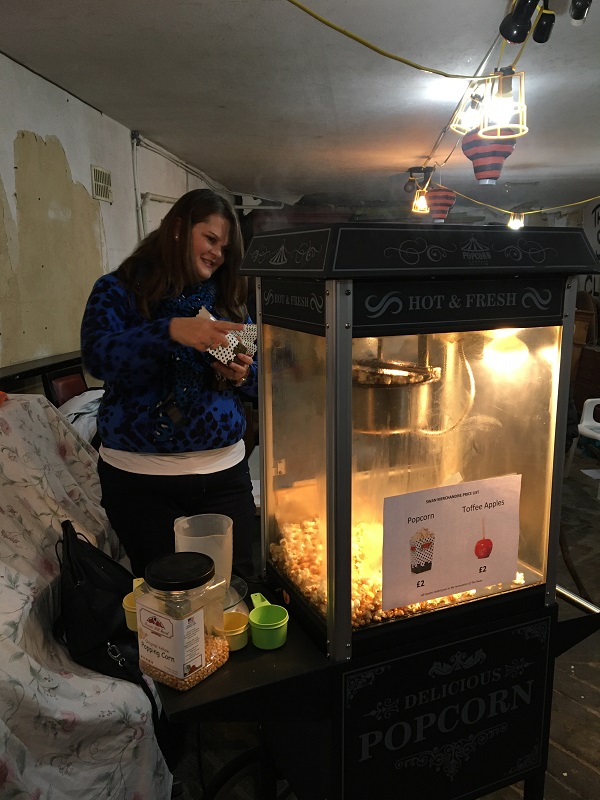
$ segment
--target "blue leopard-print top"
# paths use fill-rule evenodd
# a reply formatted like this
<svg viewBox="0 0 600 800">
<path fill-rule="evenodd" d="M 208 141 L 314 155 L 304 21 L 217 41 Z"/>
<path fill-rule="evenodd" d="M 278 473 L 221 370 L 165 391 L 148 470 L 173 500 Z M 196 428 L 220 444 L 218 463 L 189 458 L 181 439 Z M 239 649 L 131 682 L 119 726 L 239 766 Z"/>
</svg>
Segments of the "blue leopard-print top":
<svg viewBox="0 0 600 800">
<path fill-rule="evenodd" d="M 150 321 L 138 312 L 133 295 L 114 274 L 107 274 L 97 280 L 88 299 L 81 326 L 81 347 L 84 366 L 91 375 L 104 382 L 104 392 L 98 413 L 98 432 L 103 446 L 113 449 L 139 453 L 180 453 L 218 449 L 234 444 L 244 436 L 245 416 L 238 388 L 217 388 L 212 356 L 174 342 L 169 336 L 168 327 L 170 319 L 176 316 L 194 316 L 203 304 L 217 317 L 212 306 L 215 291 L 211 281 L 207 281 L 192 291 L 162 304 Z M 255 360 L 243 389 L 244 395 L 257 396 L 257 365 Z"/>
</svg>

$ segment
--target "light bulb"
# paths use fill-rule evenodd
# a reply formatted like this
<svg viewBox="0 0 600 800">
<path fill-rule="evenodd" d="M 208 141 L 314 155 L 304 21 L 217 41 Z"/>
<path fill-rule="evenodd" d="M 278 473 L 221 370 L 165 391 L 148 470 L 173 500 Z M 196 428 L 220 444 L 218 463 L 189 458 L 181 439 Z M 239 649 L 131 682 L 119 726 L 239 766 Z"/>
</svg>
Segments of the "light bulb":
<svg viewBox="0 0 600 800">
<path fill-rule="evenodd" d="M 497 82 L 496 92 L 491 96 L 489 101 L 488 116 L 489 120 L 500 127 L 507 127 L 509 126 L 516 111 L 515 103 L 513 97 L 512 77 L 503 75 Z"/>
<path fill-rule="evenodd" d="M 479 131 L 479 137 L 489 139 L 510 139 L 525 135 L 528 130 L 526 122 L 526 111 L 524 87 L 524 72 L 515 73 L 510 66 L 497 71 L 485 79 L 482 121 Z"/>
<path fill-rule="evenodd" d="M 513 336 L 509 336 L 493 340 L 484 346 L 482 361 L 485 366 L 497 375 L 505 380 L 510 379 L 517 381 L 517 372 L 528 361 L 529 351 L 525 343 Z"/>
<path fill-rule="evenodd" d="M 511 214 L 510 219 L 506 226 L 514 230 L 520 230 L 524 225 L 524 215 L 520 214 Z"/>
<path fill-rule="evenodd" d="M 405 184 L 403 188 L 405 192 L 410 193 L 411 193 L 415 192 L 416 188 L 416 180 L 411 174 L 410 176 Z"/>
<path fill-rule="evenodd" d="M 425 190 L 417 190 L 415 198 L 413 203 L 412 210 L 415 213 L 429 213 L 429 208 L 427 203 L 426 194 Z"/>
<path fill-rule="evenodd" d="M 461 118 L 461 123 L 468 131 L 478 127 L 481 117 L 481 103 L 482 97 L 479 95 L 473 95 L 470 104 L 463 111 Z"/>
</svg>

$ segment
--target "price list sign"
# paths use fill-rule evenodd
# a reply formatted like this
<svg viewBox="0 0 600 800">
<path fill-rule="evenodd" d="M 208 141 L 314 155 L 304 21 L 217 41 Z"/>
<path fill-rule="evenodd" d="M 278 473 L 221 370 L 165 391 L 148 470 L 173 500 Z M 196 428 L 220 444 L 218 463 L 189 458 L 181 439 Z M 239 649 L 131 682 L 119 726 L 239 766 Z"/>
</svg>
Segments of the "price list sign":
<svg viewBox="0 0 600 800">
<path fill-rule="evenodd" d="M 442 487 L 384 498 L 382 600 L 384 609 L 391 609 L 515 580 L 518 558 L 521 475 L 513 474 Z"/>
</svg>

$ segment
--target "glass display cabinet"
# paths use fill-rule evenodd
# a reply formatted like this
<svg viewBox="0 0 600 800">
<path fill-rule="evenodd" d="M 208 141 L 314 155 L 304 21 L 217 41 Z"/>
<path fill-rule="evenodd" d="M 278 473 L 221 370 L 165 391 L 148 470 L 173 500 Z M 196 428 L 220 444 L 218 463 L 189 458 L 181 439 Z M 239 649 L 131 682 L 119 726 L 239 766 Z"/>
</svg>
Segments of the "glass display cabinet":
<svg viewBox="0 0 600 800">
<path fill-rule="evenodd" d="M 414 620 L 446 616 L 468 606 L 475 619 L 553 603 L 569 374 L 578 272 L 589 272 L 597 262 L 581 229 L 528 228 L 517 232 L 502 228 L 357 223 L 257 235 L 248 249 L 241 272 L 256 276 L 261 378 L 260 427 L 263 566 L 267 578 L 335 663 L 393 636 L 396 641 Z"/>
</svg>

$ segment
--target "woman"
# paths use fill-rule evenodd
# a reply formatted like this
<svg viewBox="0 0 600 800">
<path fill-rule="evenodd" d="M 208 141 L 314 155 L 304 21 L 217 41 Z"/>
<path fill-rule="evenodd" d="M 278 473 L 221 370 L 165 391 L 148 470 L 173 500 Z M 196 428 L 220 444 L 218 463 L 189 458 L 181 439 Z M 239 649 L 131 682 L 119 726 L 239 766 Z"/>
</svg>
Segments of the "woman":
<svg viewBox="0 0 600 800">
<path fill-rule="evenodd" d="M 97 279 L 88 301 L 81 328 L 83 362 L 90 374 L 103 381 L 105 390 L 98 414 L 99 462 L 102 502 L 110 522 L 128 554 L 134 575 L 143 576 L 148 561 L 174 550 L 174 522 L 178 517 L 206 513 L 221 513 L 233 519 L 233 570 L 244 577 L 252 574 L 252 532 L 255 509 L 244 444 L 245 418 L 240 394 L 257 395 L 257 365 L 249 355 L 238 354 L 236 360 L 225 366 L 206 351 L 228 343 L 226 333 L 242 330 L 247 318 L 245 280 L 238 275 L 243 249 L 238 219 L 226 199 L 207 189 L 189 191 L 176 202 L 160 224 L 114 272 Z M 196 316 L 203 307 L 215 318 Z"/>
</svg>

